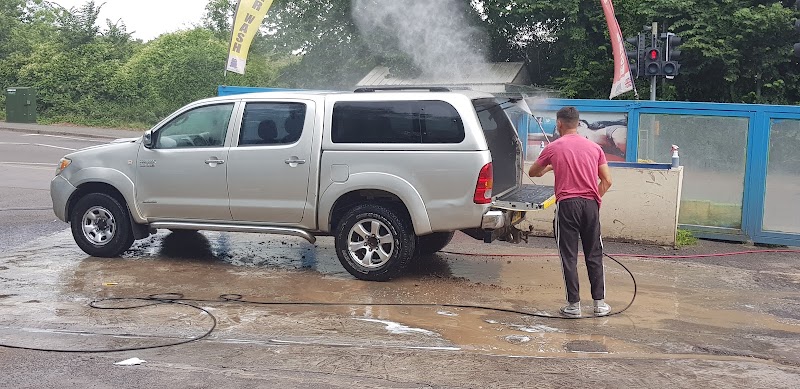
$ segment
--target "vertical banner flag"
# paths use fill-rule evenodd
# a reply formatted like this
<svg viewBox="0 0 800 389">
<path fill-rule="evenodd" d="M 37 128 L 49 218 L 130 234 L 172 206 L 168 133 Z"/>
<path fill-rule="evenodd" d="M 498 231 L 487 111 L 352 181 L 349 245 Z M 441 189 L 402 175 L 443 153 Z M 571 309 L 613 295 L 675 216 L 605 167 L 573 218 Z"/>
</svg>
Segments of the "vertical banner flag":
<svg viewBox="0 0 800 389">
<path fill-rule="evenodd" d="M 234 17 L 234 23 L 232 27 L 232 35 L 230 44 L 226 70 L 235 72 L 243 75 L 245 71 L 247 57 L 251 43 L 262 22 L 274 0 L 239 0 Z"/>
<path fill-rule="evenodd" d="M 608 26 L 611 39 L 614 61 L 614 78 L 609 99 L 611 99 L 633 89 L 634 88 L 623 38 L 621 31 L 615 16 L 612 0 L 601 0 L 603 9 Z"/>
</svg>

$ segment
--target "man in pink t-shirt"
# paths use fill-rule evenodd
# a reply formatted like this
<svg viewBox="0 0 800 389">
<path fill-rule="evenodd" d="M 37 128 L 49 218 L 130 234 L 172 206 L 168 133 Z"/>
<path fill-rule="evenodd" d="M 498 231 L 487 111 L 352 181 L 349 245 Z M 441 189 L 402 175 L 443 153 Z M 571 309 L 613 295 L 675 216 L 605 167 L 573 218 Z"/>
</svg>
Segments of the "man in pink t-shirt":
<svg viewBox="0 0 800 389">
<path fill-rule="evenodd" d="M 581 316 L 579 285 L 577 270 L 577 253 L 579 237 L 582 242 L 594 306 L 594 315 L 607 315 L 612 308 L 604 302 L 605 294 L 605 285 L 602 241 L 600 232 L 599 213 L 602 197 L 611 186 L 611 178 L 605 155 L 600 146 L 578 134 L 579 111 L 573 107 L 564 107 L 558 111 L 556 128 L 561 136 L 545 148 L 530 169 L 529 176 L 539 177 L 552 170 L 555 175 L 556 213 L 554 221 L 554 231 L 561 260 L 566 289 L 567 305 L 561 308 L 562 314 L 573 317 Z"/>
</svg>

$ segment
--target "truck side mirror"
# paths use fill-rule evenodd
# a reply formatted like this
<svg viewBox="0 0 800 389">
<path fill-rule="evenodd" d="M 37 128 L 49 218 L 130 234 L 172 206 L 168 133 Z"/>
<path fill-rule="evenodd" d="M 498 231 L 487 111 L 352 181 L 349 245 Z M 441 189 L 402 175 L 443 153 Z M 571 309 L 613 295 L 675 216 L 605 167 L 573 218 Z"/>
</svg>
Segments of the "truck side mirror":
<svg viewBox="0 0 800 389">
<path fill-rule="evenodd" d="M 147 148 L 152 148 L 153 144 L 152 134 L 152 130 L 147 130 L 149 131 L 146 131 L 143 137 L 143 145 Z"/>
</svg>

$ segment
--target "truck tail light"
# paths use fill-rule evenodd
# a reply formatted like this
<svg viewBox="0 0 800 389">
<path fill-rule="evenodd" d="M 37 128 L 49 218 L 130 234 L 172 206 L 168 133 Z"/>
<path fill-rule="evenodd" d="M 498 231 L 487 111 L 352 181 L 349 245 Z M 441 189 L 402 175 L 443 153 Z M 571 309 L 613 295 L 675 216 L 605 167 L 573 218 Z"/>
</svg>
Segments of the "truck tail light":
<svg viewBox="0 0 800 389">
<path fill-rule="evenodd" d="M 493 170 L 492 163 L 485 164 L 480 171 L 474 195 L 474 203 L 479 204 L 487 204 L 491 203 L 493 183 Z"/>
</svg>

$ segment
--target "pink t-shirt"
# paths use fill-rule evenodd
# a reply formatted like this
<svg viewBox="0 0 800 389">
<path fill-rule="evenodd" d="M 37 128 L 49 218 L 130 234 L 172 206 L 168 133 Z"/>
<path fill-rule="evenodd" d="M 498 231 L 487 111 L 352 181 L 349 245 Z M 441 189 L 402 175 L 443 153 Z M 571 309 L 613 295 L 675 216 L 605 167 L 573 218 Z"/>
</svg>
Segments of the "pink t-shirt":
<svg viewBox="0 0 800 389">
<path fill-rule="evenodd" d="M 601 201 L 598 186 L 598 167 L 607 163 L 606 157 L 600 146 L 578 134 L 570 134 L 559 138 L 546 146 L 537 159 L 537 163 L 541 166 L 552 165 L 555 176 L 555 192 L 557 201 L 578 197 L 596 200 L 600 205 Z"/>
</svg>

